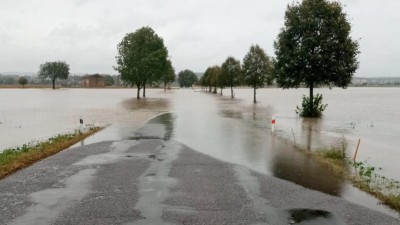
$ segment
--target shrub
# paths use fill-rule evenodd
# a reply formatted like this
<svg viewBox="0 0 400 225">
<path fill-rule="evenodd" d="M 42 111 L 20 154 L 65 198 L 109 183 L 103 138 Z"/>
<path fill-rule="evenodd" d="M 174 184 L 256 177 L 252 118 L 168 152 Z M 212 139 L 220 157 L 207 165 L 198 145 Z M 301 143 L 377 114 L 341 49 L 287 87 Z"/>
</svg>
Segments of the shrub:
<svg viewBox="0 0 400 225">
<path fill-rule="evenodd" d="M 323 104 L 322 101 L 323 98 L 321 94 L 315 94 L 317 95 L 313 97 L 313 105 L 311 105 L 310 98 L 304 95 L 303 96 L 302 107 L 297 106 L 296 111 L 295 109 L 296 114 L 297 114 L 302 117 L 314 117 L 318 118 L 322 116 L 322 112 L 326 109 L 327 105 L 328 104 Z"/>
</svg>

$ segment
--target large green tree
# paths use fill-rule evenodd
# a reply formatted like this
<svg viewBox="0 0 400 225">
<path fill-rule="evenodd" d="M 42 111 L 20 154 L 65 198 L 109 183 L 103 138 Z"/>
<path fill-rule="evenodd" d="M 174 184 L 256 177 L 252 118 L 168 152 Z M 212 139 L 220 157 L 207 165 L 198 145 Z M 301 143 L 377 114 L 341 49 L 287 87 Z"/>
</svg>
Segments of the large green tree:
<svg viewBox="0 0 400 225">
<path fill-rule="evenodd" d="M 217 93 L 217 87 L 221 87 L 221 95 L 222 93 L 222 89 L 224 86 L 224 84 L 220 82 L 225 82 L 220 79 L 221 77 L 221 67 L 217 65 L 215 65 L 207 68 L 203 76 L 202 82 L 201 85 L 208 87 L 208 91 L 210 92 Z"/>
<path fill-rule="evenodd" d="M 137 30 L 133 33 L 128 33 L 118 45 L 117 47 L 118 51 L 118 56 L 116 56 L 117 64 L 118 64 L 115 68 L 121 75 L 121 79 L 127 84 L 131 86 L 137 85 L 137 98 L 140 99 L 140 89 L 143 89 L 143 97 L 145 97 L 145 92 L 146 84 L 151 84 L 160 80 L 162 76 L 167 70 L 167 63 L 168 53 L 167 49 L 164 45 L 163 39 L 156 34 L 151 27 L 144 27 Z"/>
<path fill-rule="evenodd" d="M 279 34 L 277 39 L 274 44 L 276 57 L 276 62 L 274 65 L 274 71 L 278 85 L 284 88 L 296 88 L 303 84 L 309 87 L 310 93 L 308 100 L 305 96 L 303 101 L 307 101 L 306 108 L 302 107 L 304 112 L 302 116 L 317 117 L 322 113 L 318 108 L 323 105 L 314 105 L 313 88 L 319 85 L 335 86 L 346 88 L 359 65 L 357 59 L 359 45 L 357 41 L 353 40 L 350 36 L 351 26 L 347 19 L 347 15 L 343 11 L 342 6 L 339 2 L 324 0 L 303 0 L 302 3 L 294 3 L 288 6 L 285 15 L 285 23 Z M 319 95 L 319 104 L 322 99 L 322 95 Z"/>
<path fill-rule="evenodd" d="M 204 74 L 203 74 L 198 81 L 198 84 L 200 84 L 202 88 L 202 91 L 204 87 L 205 88 L 206 87 L 205 78 Z"/>
<path fill-rule="evenodd" d="M 168 85 L 174 82 L 176 78 L 174 66 L 173 68 L 172 61 L 168 60 L 166 65 L 167 67 L 166 71 L 164 73 L 162 78 L 162 82 L 164 87 L 164 90 L 166 90 L 167 86 Z"/>
<path fill-rule="evenodd" d="M 223 93 L 223 89 L 228 86 L 228 81 L 226 77 L 224 76 L 223 75 L 222 70 L 220 66 L 218 66 L 218 73 L 216 77 L 217 83 L 217 85 L 220 89 L 220 94 L 222 97 Z"/>
<path fill-rule="evenodd" d="M 194 72 L 190 70 L 186 69 L 187 70 L 180 71 L 178 74 L 178 82 L 181 88 L 182 87 L 190 87 L 198 81 L 198 79 Z"/>
<path fill-rule="evenodd" d="M 233 87 L 238 85 L 240 84 L 241 68 L 240 61 L 235 59 L 234 57 L 228 57 L 221 67 L 221 76 L 223 81 L 224 79 L 225 84 L 231 88 L 231 98 L 235 98 L 234 97 Z"/>
<path fill-rule="evenodd" d="M 206 91 L 208 89 L 209 92 L 211 92 L 211 81 L 212 71 L 212 67 L 208 67 L 202 77 L 201 82 L 200 84 L 205 87 L 206 87 Z"/>
<path fill-rule="evenodd" d="M 62 61 L 56 61 L 54 62 L 47 62 L 43 64 L 40 65 L 40 68 L 38 73 L 38 77 L 43 80 L 46 79 L 50 79 L 52 82 L 52 86 L 54 90 L 55 88 L 55 83 L 56 79 L 67 79 L 69 75 L 69 71 L 70 67 L 69 66 L 66 62 Z"/>
<path fill-rule="evenodd" d="M 214 89 L 213 88 L 213 93 L 217 93 L 217 87 L 220 86 L 220 87 L 224 85 L 223 84 L 219 84 L 220 81 L 219 78 L 221 75 L 221 67 L 217 65 L 216 65 L 212 67 L 211 72 L 210 83 Z M 221 95 L 222 93 L 222 87 L 221 89 Z"/>
<path fill-rule="evenodd" d="M 246 55 L 243 60 L 243 83 L 252 87 L 254 91 L 254 95 L 253 102 L 256 103 L 256 89 L 263 87 L 267 84 L 268 85 L 272 84 L 273 79 L 272 72 L 272 62 L 269 56 L 265 52 L 264 50 L 257 45 L 252 45 L 249 51 Z"/>
</svg>

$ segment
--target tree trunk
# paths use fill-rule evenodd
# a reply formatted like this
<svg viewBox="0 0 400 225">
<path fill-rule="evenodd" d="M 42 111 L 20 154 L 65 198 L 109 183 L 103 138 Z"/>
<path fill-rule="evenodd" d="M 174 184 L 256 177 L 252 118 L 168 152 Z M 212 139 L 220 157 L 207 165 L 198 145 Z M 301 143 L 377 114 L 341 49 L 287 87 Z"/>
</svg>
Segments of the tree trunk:
<svg viewBox="0 0 400 225">
<path fill-rule="evenodd" d="M 254 84 L 254 103 L 257 103 L 256 98 L 256 86 Z"/>
<path fill-rule="evenodd" d="M 220 96 L 221 95 L 222 97 L 223 93 L 223 89 L 221 88 Z"/>
<path fill-rule="evenodd" d="M 140 88 L 141 87 L 137 86 L 137 99 L 140 99 Z"/>
<path fill-rule="evenodd" d="M 311 81 L 309 85 L 310 87 L 310 97 L 309 95 L 310 99 L 310 112 L 312 112 L 312 115 L 314 113 L 313 108 L 313 81 Z"/>
<path fill-rule="evenodd" d="M 234 98 L 233 87 L 233 78 L 232 77 L 234 76 L 231 75 L 230 85 L 231 87 L 231 98 Z"/>
<path fill-rule="evenodd" d="M 144 82 L 143 85 L 143 98 L 147 97 L 146 96 L 145 92 L 146 90 L 146 82 Z"/>
<path fill-rule="evenodd" d="M 55 88 L 55 79 L 52 79 L 52 81 L 53 91 Z"/>
</svg>

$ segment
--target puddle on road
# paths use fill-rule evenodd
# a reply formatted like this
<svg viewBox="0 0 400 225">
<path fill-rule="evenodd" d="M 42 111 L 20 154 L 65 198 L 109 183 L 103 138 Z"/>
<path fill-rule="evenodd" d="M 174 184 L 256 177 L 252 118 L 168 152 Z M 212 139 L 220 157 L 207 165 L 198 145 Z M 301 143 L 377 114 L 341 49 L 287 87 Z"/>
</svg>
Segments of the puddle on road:
<svg viewBox="0 0 400 225">
<path fill-rule="evenodd" d="M 289 215 L 289 224 L 294 225 L 298 224 L 317 225 L 345 225 L 344 223 L 339 220 L 339 218 L 331 213 L 326 211 L 321 210 L 301 209 L 293 209 L 286 211 Z"/>
</svg>

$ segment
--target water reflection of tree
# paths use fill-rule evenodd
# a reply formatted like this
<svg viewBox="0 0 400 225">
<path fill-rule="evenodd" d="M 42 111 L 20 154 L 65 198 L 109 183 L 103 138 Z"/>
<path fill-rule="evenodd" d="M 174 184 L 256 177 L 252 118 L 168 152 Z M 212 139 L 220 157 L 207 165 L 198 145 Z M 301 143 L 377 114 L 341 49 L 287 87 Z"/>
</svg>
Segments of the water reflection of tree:
<svg viewBox="0 0 400 225">
<path fill-rule="evenodd" d="M 152 110 L 156 111 L 167 110 L 170 108 L 170 100 L 162 98 L 152 98 L 142 99 L 138 100 L 134 98 L 132 98 L 122 102 L 122 104 L 126 109 L 135 110 L 139 109 L 146 110 Z"/>
<path fill-rule="evenodd" d="M 232 105 L 224 105 L 220 106 L 220 113 L 223 117 L 237 119 L 243 119 L 245 120 L 250 119 L 254 121 L 258 121 L 258 120 L 263 122 L 267 121 L 272 117 L 273 113 L 274 110 L 272 106 L 268 105 L 267 107 L 255 105 L 250 106 L 246 107 L 232 107 Z M 251 115 L 251 119 L 250 117 L 249 115 Z"/>
<path fill-rule="evenodd" d="M 241 112 L 236 111 L 227 109 L 221 109 L 220 112 L 222 116 L 229 118 L 239 119 L 243 119 L 243 113 Z"/>
<path fill-rule="evenodd" d="M 275 152 L 271 170 L 274 176 L 278 177 L 285 180 L 291 181 L 302 186 L 336 196 L 340 196 L 341 194 L 344 183 L 344 179 L 333 172 L 328 167 L 317 162 L 300 151 L 290 148 L 282 146 L 273 146 L 277 151 Z M 279 141 L 275 143 L 280 143 Z"/>
<path fill-rule="evenodd" d="M 305 140 L 306 144 L 306 149 L 311 151 L 314 146 L 312 145 L 320 142 L 321 120 L 322 119 L 309 118 L 303 118 L 301 128 L 302 126 L 301 133 L 302 139 Z"/>
</svg>

